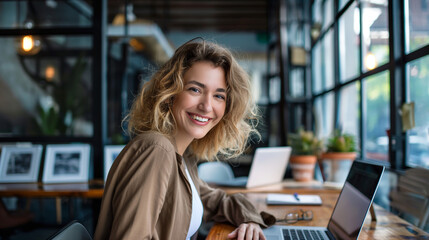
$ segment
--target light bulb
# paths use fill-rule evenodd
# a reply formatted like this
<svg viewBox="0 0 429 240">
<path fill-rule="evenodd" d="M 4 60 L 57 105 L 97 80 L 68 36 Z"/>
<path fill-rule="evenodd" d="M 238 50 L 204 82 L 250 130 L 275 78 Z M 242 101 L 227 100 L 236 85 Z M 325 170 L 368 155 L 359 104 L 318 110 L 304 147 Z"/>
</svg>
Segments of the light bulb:
<svg viewBox="0 0 429 240">
<path fill-rule="evenodd" d="M 54 81 L 53 80 L 53 79 L 55 75 L 55 68 L 52 66 L 47 66 L 45 70 L 45 77 L 48 82 Z"/>
<path fill-rule="evenodd" d="M 39 37 L 30 35 L 25 35 L 25 36 L 17 38 L 16 41 L 16 47 L 19 54 L 24 55 L 34 55 L 38 53 L 40 51 L 41 47 L 41 41 Z"/>
<path fill-rule="evenodd" d="M 368 70 L 372 70 L 376 68 L 377 66 L 377 61 L 376 56 L 372 53 L 370 52 L 369 51 L 365 57 L 364 62 L 365 66 L 367 69 Z"/>
<path fill-rule="evenodd" d="M 32 37 L 33 36 L 24 36 L 22 39 L 22 49 L 27 52 L 31 51 L 33 49 L 34 45 L 34 41 Z"/>
</svg>

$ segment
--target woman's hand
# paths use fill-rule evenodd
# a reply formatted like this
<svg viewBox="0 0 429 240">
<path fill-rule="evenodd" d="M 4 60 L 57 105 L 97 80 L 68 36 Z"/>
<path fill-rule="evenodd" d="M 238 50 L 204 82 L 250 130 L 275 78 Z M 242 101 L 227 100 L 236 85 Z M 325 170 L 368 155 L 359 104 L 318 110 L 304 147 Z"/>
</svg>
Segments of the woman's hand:
<svg viewBox="0 0 429 240">
<path fill-rule="evenodd" d="M 266 240 L 266 239 L 259 224 L 254 223 L 250 222 L 251 223 L 244 223 L 242 224 L 232 232 L 228 234 L 228 238 L 233 239 L 231 238 L 235 238 L 238 240 Z"/>
</svg>

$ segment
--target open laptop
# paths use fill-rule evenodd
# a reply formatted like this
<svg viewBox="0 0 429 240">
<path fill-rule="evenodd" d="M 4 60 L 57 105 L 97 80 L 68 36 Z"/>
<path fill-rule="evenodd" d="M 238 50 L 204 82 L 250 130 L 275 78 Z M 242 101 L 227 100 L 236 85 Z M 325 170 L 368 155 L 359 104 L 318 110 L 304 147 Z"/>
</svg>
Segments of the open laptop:
<svg viewBox="0 0 429 240">
<path fill-rule="evenodd" d="M 233 187 L 243 187 L 250 188 L 270 184 L 277 183 L 282 181 L 285 173 L 291 152 L 292 148 L 290 147 L 266 147 L 262 148 L 257 148 L 254 155 L 248 177 L 239 177 L 232 179 L 224 181 L 217 181 L 216 183 L 217 185 Z"/>
<path fill-rule="evenodd" d="M 263 230 L 266 237 L 271 240 L 308 239 L 357 239 L 368 211 L 373 200 L 385 167 L 373 163 L 358 161 L 354 161 L 348 175 L 331 216 L 327 227 L 313 227 L 283 226 L 277 225 Z"/>
</svg>

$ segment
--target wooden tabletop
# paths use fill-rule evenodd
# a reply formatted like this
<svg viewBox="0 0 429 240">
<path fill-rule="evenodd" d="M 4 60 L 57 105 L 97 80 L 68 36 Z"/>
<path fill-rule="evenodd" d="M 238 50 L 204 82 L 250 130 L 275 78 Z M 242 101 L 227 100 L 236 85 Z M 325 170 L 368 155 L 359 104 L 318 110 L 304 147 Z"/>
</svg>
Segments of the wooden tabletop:
<svg viewBox="0 0 429 240">
<path fill-rule="evenodd" d="M 44 184 L 40 182 L 36 183 L 0 183 L 0 197 L 72 197 L 95 198 L 101 198 L 104 192 L 103 185 L 103 181 L 99 180 L 93 180 L 88 183 L 71 183 L 49 184 Z M 228 194 L 239 193 L 237 192 L 246 193 L 292 193 L 297 192 L 301 194 L 310 193 L 316 194 L 319 193 L 339 193 L 342 186 L 333 184 L 323 184 L 317 181 L 302 183 L 295 182 L 291 180 L 286 180 L 284 182 L 267 186 L 257 187 L 249 189 L 237 188 L 228 188 L 222 187 Z"/>
<path fill-rule="evenodd" d="M 429 239 L 429 234 L 425 232 L 395 215 L 378 206 L 375 206 L 377 221 L 372 223 L 370 214 L 368 214 L 359 237 L 359 239 Z M 313 220 L 309 221 L 300 221 L 294 224 L 297 226 L 319 226 L 326 227 L 339 194 L 331 191 L 324 192 L 319 190 L 315 193 L 321 196 L 323 202 L 321 206 L 282 206 L 266 205 L 265 200 L 267 193 L 245 193 L 246 197 L 252 202 L 259 211 L 265 211 L 272 214 L 278 219 L 284 218 L 285 214 L 290 212 L 299 211 L 300 209 L 313 211 Z M 207 240 L 223 240 L 228 239 L 227 234 L 234 230 L 234 226 L 226 224 L 215 224 L 208 235 Z M 309 193 L 309 189 L 299 191 L 299 189 L 295 189 L 296 192 L 301 193 L 305 192 Z"/>
<path fill-rule="evenodd" d="M 69 183 L 53 184 L 31 183 L 0 183 L 0 197 L 14 197 L 39 198 L 50 197 L 71 197 L 94 198 L 101 198 L 104 192 L 103 185 L 99 183 Z"/>
<path fill-rule="evenodd" d="M 214 185 L 210 184 L 212 187 L 216 187 L 220 188 L 229 194 L 240 193 L 294 193 L 294 192 L 314 194 L 321 193 L 335 193 L 339 194 L 342 188 L 342 184 L 335 183 L 331 182 L 322 183 L 316 180 L 308 182 L 296 182 L 291 179 L 288 179 L 283 182 L 264 186 L 258 187 L 254 187 L 246 189 L 247 188 L 227 187 Z"/>
</svg>

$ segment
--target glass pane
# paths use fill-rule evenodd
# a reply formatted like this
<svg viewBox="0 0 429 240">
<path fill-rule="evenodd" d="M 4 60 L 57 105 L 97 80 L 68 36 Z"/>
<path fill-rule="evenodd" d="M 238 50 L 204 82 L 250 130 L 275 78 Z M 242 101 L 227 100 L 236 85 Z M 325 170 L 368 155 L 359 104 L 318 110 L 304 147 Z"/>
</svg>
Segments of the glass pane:
<svg viewBox="0 0 429 240">
<path fill-rule="evenodd" d="M 334 94 L 331 92 L 323 96 L 319 97 L 315 100 L 315 109 L 316 113 L 315 115 L 316 131 L 316 135 L 321 139 L 325 139 L 329 137 L 333 132 L 334 120 Z"/>
<path fill-rule="evenodd" d="M 276 78 L 271 78 L 269 81 L 269 102 L 272 103 L 277 103 L 280 101 L 281 91 L 281 82 L 280 77 L 274 77 Z"/>
<path fill-rule="evenodd" d="M 311 35 L 311 26 L 308 24 L 304 24 L 303 28 L 304 30 L 303 29 L 304 35 L 304 45 L 303 45 L 305 49 L 310 49 L 311 47 L 312 42 Z M 310 37 L 308 37 L 309 35 Z"/>
<path fill-rule="evenodd" d="M 290 46 L 305 46 L 305 41 L 304 30 L 303 25 L 295 22 L 291 22 L 293 23 L 289 24 L 287 29 L 288 31 L 288 41 Z"/>
<path fill-rule="evenodd" d="M 266 80 L 265 82 L 259 71 L 254 71 L 250 73 L 251 79 L 253 98 L 256 103 L 263 103 L 263 99 L 265 98 L 266 100 L 266 91 L 267 93 L 266 86 Z"/>
<path fill-rule="evenodd" d="M 325 34 L 323 41 L 323 53 L 324 59 L 322 62 L 322 68 L 324 72 L 324 78 L 323 82 L 325 83 L 324 90 L 326 90 L 334 87 L 335 82 L 334 79 L 334 55 L 333 30 L 331 30 Z"/>
<path fill-rule="evenodd" d="M 362 2 L 362 35 L 363 41 L 362 45 L 363 55 L 363 60 L 362 69 L 364 73 L 388 62 L 389 58 L 389 42 L 388 19 L 388 0 L 367 0 Z"/>
<path fill-rule="evenodd" d="M 312 85 L 313 93 L 319 93 L 322 89 L 322 66 L 322 53 L 321 42 L 319 41 L 314 46 L 312 50 Z"/>
<path fill-rule="evenodd" d="M 303 127 L 305 123 L 305 110 L 303 105 L 297 104 L 292 104 L 288 106 L 288 118 L 286 119 L 287 123 L 287 128 L 288 126 L 287 132 L 291 133 L 292 132 L 296 132 L 298 128 Z"/>
<path fill-rule="evenodd" d="M 0 72 L 0 135 L 17 136 L 65 135 L 72 136 L 93 136 L 92 110 L 92 93 L 92 62 L 90 51 L 92 38 L 88 37 L 75 37 L 55 36 L 51 38 L 40 38 L 41 44 L 39 49 L 29 54 L 22 50 L 21 37 L 14 38 L 10 37 L 0 39 L 0 45 L 3 49 L 1 57 Z M 72 45 L 69 41 L 75 41 Z M 88 47 L 78 47 L 79 45 Z"/>
<path fill-rule="evenodd" d="M 428 29 L 429 21 L 429 0 L 405 0 L 405 19 L 406 49 L 407 53 L 411 52 L 424 46 L 429 44 L 429 27 Z"/>
<path fill-rule="evenodd" d="M 304 69 L 302 68 L 295 68 L 290 71 L 290 83 L 289 87 L 290 89 L 290 93 L 292 97 L 300 97 L 304 96 Z"/>
<path fill-rule="evenodd" d="M 310 31 L 311 39 L 313 42 L 316 41 L 320 34 L 322 26 L 322 9 L 323 11 L 322 4 L 322 0 L 315 0 L 312 5 L 312 7 L 311 12 L 312 10 L 311 17 L 312 19 L 311 24 Z"/>
<path fill-rule="evenodd" d="M 312 6 L 312 22 L 315 23 L 321 23 L 322 21 L 322 0 L 315 0 Z"/>
<path fill-rule="evenodd" d="M 240 66 L 246 71 L 250 78 L 252 89 L 253 98 L 256 103 L 261 104 L 267 103 L 267 84 L 265 75 L 267 66 L 267 61 L 265 56 L 260 57 L 256 57 L 238 56 L 236 59 Z M 140 58 L 132 62 L 138 62 L 142 63 L 141 66 L 135 66 L 133 71 L 142 72 L 142 71 L 147 72 L 144 74 L 150 76 L 145 80 L 149 81 L 153 72 L 145 69 L 155 68 L 156 70 L 156 66 L 150 63 L 151 59 L 147 57 L 148 56 L 137 51 L 137 52 L 131 51 L 132 55 L 136 58 Z M 127 66 L 129 72 L 132 66 Z M 118 44 L 121 44 L 119 40 Z"/>
<path fill-rule="evenodd" d="M 343 14 L 339 20 L 339 31 L 340 69 L 340 81 L 344 82 L 351 79 L 355 77 L 359 74 L 359 70 L 360 48 L 360 37 L 359 10 L 356 6 L 356 2 L 354 2 L 347 11 Z"/>
<path fill-rule="evenodd" d="M 278 117 L 280 113 L 279 106 L 277 105 L 273 105 L 275 106 L 270 107 L 268 111 L 269 117 L 267 117 L 265 121 L 270 121 L 268 122 L 270 130 L 268 140 L 270 146 L 279 146 L 281 142 L 280 133 L 279 135 L 280 129 L 280 124 L 279 117 Z"/>
<path fill-rule="evenodd" d="M 340 90 L 339 111 L 339 126 L 342 131 L 353 135 L 357 137 L 357 142 L 359 142 L 360 134 L 360 127 L 359 120 L 361 116 L 360 111 L 360 82 L 354 82 L 344 87 Z"/>
<path fill-rule="evenodd" d="M 92 1 L 14 1 L 7 0 L 0 2 L 0 28 L 25 28 L 48 27 L 57 27 L 61 26 L 74 27 L 90 27 L 92 24 Z"/>
<path fill-rule="evenodd" d="M 323 20 L 322 29 L 326 29 L 332 24 L 334 15 L 333 16 L 334 10 L 334 1 L 332 0 L 325 0 L 323 6 L 324 11 L 323 12 Z"/>
<path fill-rule="evenodd" d="M 369 159 L 388 161 L 388 138 L 386 132 L 386 130 L 390 128 L 390 110 L 389 106 L 390 102 L 390 97 L 389 72 L 385 71 L 378 74 L 376 74 L 364 79 L 365 96 L 364 96 L 367 112 L 366 120 L 364 119 L 366 126 L 365 138 L 366 142 L 365 157 Z"/>
<path fill-rule="evenodd" d="M 338 5 L 339 3 L 338 11 L 341 11 L 344 6 L 350 1 L 348 0 L 339 0 L 339 1 Z"/>
<path fill-rule="evenodd" d="M 407 64 L 407 76 L 409 83 L 409 91 L 410 96 L 409 101 L 414 102 L 415 110 L 414 108 L 415 118 L 415 126 L 412 130 L 408 131 L 408 150 L 409 155 L 406 161 L 406 165 L 414 167 L 415 166 L 419 166 L 429 168 L 429 96 L 429 56 L 416 60 Z"/>
<path fill-rule="evenodd" d="M 267 74 L 271 74 L 272 75 L 276 74 L 280 71 L 279 66 L 281 64 L 277 64 L 277 62 L 279 58 L 279 52 L 277 48 L 271 52 L 271 55 L 269 59 L 267 59 L 268 63 Z"/>
</svg>

